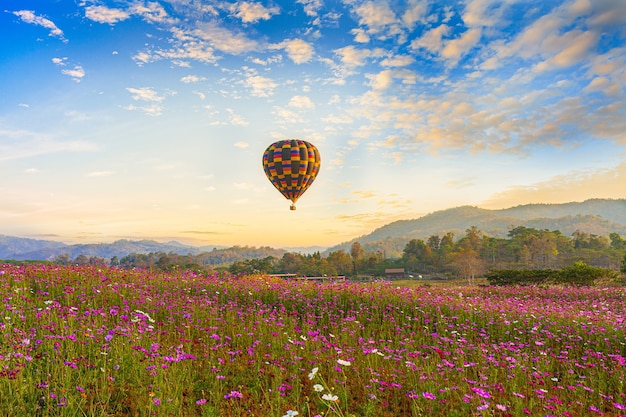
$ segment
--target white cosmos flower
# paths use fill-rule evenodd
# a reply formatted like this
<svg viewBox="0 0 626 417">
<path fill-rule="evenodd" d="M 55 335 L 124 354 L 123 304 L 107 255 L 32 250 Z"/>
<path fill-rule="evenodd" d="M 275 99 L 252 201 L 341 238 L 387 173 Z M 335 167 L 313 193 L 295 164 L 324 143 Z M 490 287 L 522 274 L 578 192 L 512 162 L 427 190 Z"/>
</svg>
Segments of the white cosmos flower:
<svg viewBox="0 0 626 417">
<path fill-rule="evenodd" d="M 319 384 L 315 384 L 313 387 L 313 388 L 316 392 L 320 392 L 324 390 L 323 386 Z"/>
<path fill-rule="evenodd" d="M 318 371 L 318 367 L 314 367 L 308 375 L 309 380 L 313 380 L 315 377 Z"/>
<path fill-rule="evenodd" d="M 328 401 L 336 402 L 338 401 L 338 397 L 337 395 L 329 394 L 324 394 L 322 397 L 322 399 Z"/>
<path fill-rule="evenodd" d="M 350 366 L 351 364 L 351 362 L 340 359 L 339 360 L 338 358 L 337 363 L 343 366 Z"/>
</svg>

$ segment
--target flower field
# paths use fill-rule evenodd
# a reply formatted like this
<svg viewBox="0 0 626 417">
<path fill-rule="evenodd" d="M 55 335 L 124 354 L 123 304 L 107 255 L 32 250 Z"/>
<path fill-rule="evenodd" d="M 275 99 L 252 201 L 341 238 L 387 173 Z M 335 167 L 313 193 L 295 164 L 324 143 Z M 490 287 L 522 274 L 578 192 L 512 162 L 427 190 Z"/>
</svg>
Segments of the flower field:
<svg viewBox="0 0 626 417">
<path fill-rule="evenodd" d="M 326 283 L 290 282 L 263 276 L 231 277 L 203 276 L 190 273 L 168 274 L 147 271 L 83 267 L 1 265 L 0 270 L 0 416 L 364 416 L 626 416 L 626 288 L 436 287 L 399 288 L 390 283 Z"/>
</svg>

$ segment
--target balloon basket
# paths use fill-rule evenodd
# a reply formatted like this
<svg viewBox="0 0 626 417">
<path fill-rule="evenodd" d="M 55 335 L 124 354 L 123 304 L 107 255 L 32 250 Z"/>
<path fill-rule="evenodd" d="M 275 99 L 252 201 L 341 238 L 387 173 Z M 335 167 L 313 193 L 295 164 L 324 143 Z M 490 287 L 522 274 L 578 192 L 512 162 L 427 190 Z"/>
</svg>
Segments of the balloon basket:
<svg viewBox="0 0 626 417">
<path fill-rule="evenodd" d="M 293 203 L 290 207 L 291 212 L 292 211 L 295 211 L 296 209 L 295 203 L 294 205 Z"/>
</svg>

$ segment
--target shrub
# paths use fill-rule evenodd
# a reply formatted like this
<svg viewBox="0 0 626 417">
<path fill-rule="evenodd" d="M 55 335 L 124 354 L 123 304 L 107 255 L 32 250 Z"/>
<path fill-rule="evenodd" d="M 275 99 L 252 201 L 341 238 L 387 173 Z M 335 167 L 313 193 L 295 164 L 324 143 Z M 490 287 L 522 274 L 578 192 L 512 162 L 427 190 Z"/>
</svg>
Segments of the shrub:
<svg viewBox="0 0 626 417">
<path fill-rule="evenodd" d="M 612 270 L 604 268 L 590 266 L 581 261 L 577 261 L 572 266 L 563 268 L 560 270 L 559 277 L 559 282 L 561 283 L 579 286 L 591 286 L 601 279 L 606 280 L 614 280 L 618 277 L 618 273 Z"/>
<path fill-rule="evenodd" d="M 554 282 L 559 273 L 557 270 L 545 269 L 547 270 L 494 270 L 486 274 L 486 278 L 491 285 L 522 285 L 535 285 L 548 284 Z"/>
<path fill-rule="evenodd" d="M 576 261 L 574 265 L 557 270 L 548 269 L 542 270 L 497 270 L 491 271 L 485 276 L 491 285 L 525 285 L 560 284 L 579 286 L 592 286 L 600 281 L 615 281 L 618 277 L 618 273 L 612 270 L 604 268 L 590 266 L 581 261 Z"/>
</svg>

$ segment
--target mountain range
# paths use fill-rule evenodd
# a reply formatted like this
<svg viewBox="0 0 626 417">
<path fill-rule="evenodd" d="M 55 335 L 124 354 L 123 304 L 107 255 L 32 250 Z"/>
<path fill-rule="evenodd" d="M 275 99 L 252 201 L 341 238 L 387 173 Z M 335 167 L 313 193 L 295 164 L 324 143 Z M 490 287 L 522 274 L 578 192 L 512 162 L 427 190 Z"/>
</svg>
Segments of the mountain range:
<svg viewBox="0 0 626 417">
<path fill-rule="evenodd" d="M 495 210 L 482 209 L 474 206 L 464 206 L 438 211 L 416 219 L 395 221 L 379 228 L 370 233 L 327 249 L 326 253 L 341 249 L 349 251 L 351 244 L 357 241 L 369 250 L 376 248 L 377 242 L 394 241 L 396 248 L 401 248 L 412 238 L 426 239 L 432 235 L 442 236 L 449 232 L 453 233 L 457 239 L 463 236 L 468 228 L 475 226 L 485 234 L 494 237 L 507 237 L 508 232 L 515 227 L 522 226 L 538 229 L 559 230 L 567 237 L 577 230 L 583 232 L 600 236 L 608 236 L 611 232 L 626 236 L 626 199 L 592 199 L 584 201 L 559 204 L 528 204 L 505 209 Z M 186 245 L 173 241 L 162 243 L 150 240 L 133 241 L 124 239 L 110 243 L 69 245 L 59 242 L 0 235 L 0 259 L 25 260 L 50 260 L 67 253 L 72 260 L 81 254 L 109 259 L 114 256 L 121 258 L 131 253 L 147 253 L 154 252 L 175 253 L 183 255 L 214 251 L 218 248 L 214 246 L 196 246 Z M 321 246 L 308 248 L 284 248 L 289 251 L 305 253 L 325 250 Z M 392 256 L 397 253 L 397 249 L 387 255 Z"/>
<path fill-rule="evenodd" d="M 357 241 L 367 249 L 374 249 L 376 243 L 391 239 L 400 244 L 414 238 L 426 240 L 431 235 L 442 236 L 449 232 L 453 233 L 457 239 L 465 235 L 466 230 L 475 226 L 487 236 L 502 238 L 507 237 L 509 231 L 516 227 L 521 226 L 538 229 L 559 230 L 563 235 L 570 236 L 577 230 L 583 232 L 600 236 L 608 236 L 611 232 L 626 236 L 626 199 L 591 199 L 581 202 L 574 202 L 559 204 L 528 204 L 505 209 L 494 210 L 484 209 L 472 206 L 463 206 L 434 212 L 416 219 L 395 221 L 379 228 L 370 233 L 328 249 L 327 251 L 348 250 L 352 244 Z"/>
</svg>

